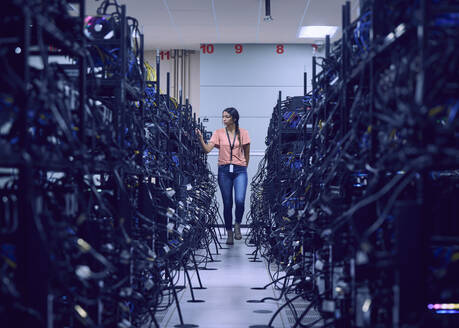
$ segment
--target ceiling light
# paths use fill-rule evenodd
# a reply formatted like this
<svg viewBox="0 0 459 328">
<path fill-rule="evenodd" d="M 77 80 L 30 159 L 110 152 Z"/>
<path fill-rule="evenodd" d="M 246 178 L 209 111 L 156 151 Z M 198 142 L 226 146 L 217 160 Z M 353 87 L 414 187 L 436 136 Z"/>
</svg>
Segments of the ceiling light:
<svg viewBox="0 0 459 328">
<path fill-rule="evenodd" d="M 325 38 L 327 34 L 331 37 L 335 34 L 338 28 L 337 26 L 302 26 L 299 32 L 298 37 L 299 38 Z"/>
</svg>

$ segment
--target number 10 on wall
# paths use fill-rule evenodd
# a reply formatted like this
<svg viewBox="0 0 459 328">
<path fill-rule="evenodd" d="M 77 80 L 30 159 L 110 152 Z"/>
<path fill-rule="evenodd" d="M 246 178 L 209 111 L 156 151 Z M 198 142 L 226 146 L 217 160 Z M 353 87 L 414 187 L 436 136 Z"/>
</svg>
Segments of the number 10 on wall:
<svg viewBox="0 0 459 328">
<path fill-rule="evenodd" d="M 212 54 L 214 51 L 214 45 L 212 44 L 202 44 L 200 47 L 201 50 L 203 54 Z"/>
</svg>

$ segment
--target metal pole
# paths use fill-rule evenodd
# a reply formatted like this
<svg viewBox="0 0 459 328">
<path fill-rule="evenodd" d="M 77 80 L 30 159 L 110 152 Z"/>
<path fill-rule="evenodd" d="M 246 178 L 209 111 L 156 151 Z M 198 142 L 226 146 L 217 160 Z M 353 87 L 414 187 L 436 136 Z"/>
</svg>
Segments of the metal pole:
<svg viewBox="0 0 459 328">
<path fill-rule="evenodd" d="M 180 91 L 181 89 L 183 93 L 184 88 L 185 90 L 185 85 L 184 81 L 185 77 L 185 70 L 184 65 L 185 61 L 184 54 L 184 50 L 181 50 L 181 58 L 180 56 L 181 62 L 181 68 L 180 72 L 181 74 L 180 87 Z"/>
<path fill-rule="evenodd" d="M 282 123 L 281 100 L 282 102 L 282 93 L 283 92 L 279 91 L 277 105 L 277 117 L 278 123 L 277 121 L 278 133 L 278 142 L 277 140 L 278 154 L 277 159 L 275 167 L 277 172 L 280 168 L 280 161 L 281 151 L 280 146 L 282 135 L 281 131 Z"/>
<path fill-rule="evenodd" d="M 81 54 L 79 58 L 79 128 L 80 140 L 84 148 L 85 143 L 86 127 L 86 113 L 85 109 L 86 99 L 86 86 L 87 82 L 86 77 L 87 64 L 85 55 Z M 84 33 L 85 7 L 85 1 L 80 1 L 79 6 L 80 4 L 80 18 L 79 16 L 80 31 L 82 36 L 81 39 L 81 43 L 82 49 L 86 49 L 86 39 L 87 38 L 83 37 Z"/>
<path fill-rule="evenodd" d="M 141 115 L 142 125 L 144 121 L 144 102 L 143 97 L 144 99 L 145 83 L 145 75 L 144 54 L 144 35 L 140 33 L 140 55 L 141 75 L 141 98 L 140 105 Z"/>
<path fill-rule="evenodd" d="M 425 62 L 427 46 L 428 33 L 427 26 L 427 0 L 421 0 L 420 5 L 420 23 L 417 27 L 418 47 L 419 51 L 419 55 L 421 66 L 421 68 L 417 76 L 417 81 L 415 99 L 417 106 L 423 107 L 424 103 L 424 99 L 426 86 L 425 87 L 426 82 L 425 75 L 426 75 L 425 68 Z"/>
<path fill-rule="evenodd" d="M 167 99 L 167 109 L 169 109 L 170 92 L 170 72 L 167 72 L 167 87 L 166 91 Z"/>
<path fill-rule="evenodd" d="M 342 7 L 342 30 L 343 32 L 341 49 L 342 53 L 341 77 L 343 84 L 341 94 L 342 101 L 340 111 L 340 131 L 342 137 L 344 135 L 345 119 L 344 111 L 345 111 L 347 100 L 346 93 L 347 95 L 347 86 L 346 82 L 347 66 L 347 24 L 346 7 L 344 4 Z"/>
<path fill-rule="evenodd" d="M 314 55 L 312 58 L 312 109 L 315 110 L 316 102 L 316 91 L 317 93 L 316 86 L 316 58 Z"/>
<path fill-rule="evenodd" d="M 304 72 L 304 96 L 308 95 L 307 94 L 307 72 Z"/>
<path fill-rule="evenodd" d="M 187 80 L 187 96 L 190 100 L 191 98 L 191 51 L 187 51 L 187 69 L 188 73 Z"/>
<path fill-rule="evenodd" d="M 326 83 L 325 88 L 325 98 L 323 116 L 325 121 L 327 119 L 328 111 L 328 97 L 329 81 L 330 83 L 329 78 L 326 74 L 326 72 L 324 72 L 325 79 Z M 330 35 L 326 35 L 325 44 L 325 58 L 328 59 L 330 58 Z M 326 61 L 326 65 L 328 65 L 328 61 Z"/>
<path fill-rule="evenodd" d="M 159 50 L 157 50 L 156 53 L 156 87 L 157 89 L 155 95 L 156 100 L 156 104 L 159 105 L 160 86 L 160 59 Z"/>
<path fill-rule="evenodd" d="M 127 46 L 126 42 L 127 40 L 127 31 L 126 10 L 126 6 L 122 4 L 121 9 L 121 40 L 120 44 L 121 52 L 121 59 L 122 63 L 121 68 L 120 94 L 118 109 L 119 113 L 120 125 L 119 144 L 122 150 L 124 147 L 123 137 L 125 129 L 125 111 L 126 107 L 125 104 L 126 92 L 125 85 L 127 78 L 127 50 L 126 52 Z"/>
<path fill-rule="evenodd" d="M 174 72 L 173 85 L 174 89 L 173 96 L 176 98 L 178 98 L 178 86 L 177 88 L 178 80 L 178 51 L 176 50 L 174 50 Z"/>
<path fill-rule="evenodd" d="M 30 55 L 31 32 L 31 28 L 32 20 L 31 13 L 27 5 L 24 9 L 24 22 L 23 41 L 22 46 L 23 50 L 22 57 L 22 62 L 19 66 L 19 68 L 23 74 L 24 86 L 25 86 L 24 95 L 19 101 L 21 103 L 21 107 L 19 113 L 19 126 L 20 134 L 19 143 L 20 149 L 26 150 L 28 146 L 28 138 L 27 113 L 29 106 L 30 72 L 30 67 L 28 62 Z"/>
</svg>

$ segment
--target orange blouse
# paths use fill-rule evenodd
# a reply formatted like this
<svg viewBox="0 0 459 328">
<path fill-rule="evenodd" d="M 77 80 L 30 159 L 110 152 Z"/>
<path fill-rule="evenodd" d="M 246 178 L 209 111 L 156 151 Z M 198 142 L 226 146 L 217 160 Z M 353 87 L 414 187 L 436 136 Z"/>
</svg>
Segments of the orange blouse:
<svg viewBox="0 0 459 328">
<path fill-rule="evenodd" d="M 238 136 L 236 136 L 232 153 L 232 162 L 231 159 L 231 149 L 227 134 L 225 128 L 215 130 L 210 140 L 219 150 L 219 154 L 218 163 L 219 166 L 224 165 L 231 164 L 243 166 L 247 166 L 247 162 L 246 160 L 244 151 L 239 142 Z M 247 130 L 239 127 L 242 146 L 250 144 L 250 138 Z M 231 144 L 233 144 L 233 138 L 230 137 L 231 141 Z"/>
</svg>

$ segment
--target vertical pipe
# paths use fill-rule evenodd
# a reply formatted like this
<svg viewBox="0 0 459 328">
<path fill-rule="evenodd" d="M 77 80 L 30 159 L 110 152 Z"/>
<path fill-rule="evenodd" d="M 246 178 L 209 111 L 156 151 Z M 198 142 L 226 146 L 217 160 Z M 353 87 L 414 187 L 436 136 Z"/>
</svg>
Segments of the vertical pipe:
<svg viewBox="0 0 459 328">
<path fill-rule="evenodd" d="M 160 51 L 158 50 L 156 50 L 156 88 L 157 88 L 155 96 L 156 98 L 156 103 L 158 106 L 159 102 L 160 86 Z"/>
<path fill-rule="evenodd" d="M 281 105 L 282 95 L 282 91 L 279 91 L 278 95 L 277 110 L 278 114 L 282 113 L 281 112 Z M 279 119 L 279 125 L 281 121 Z"/>
<path fill-rule="evenodd" d="M 179 94 L 181 90 L 181 54 L 181 50 L 177 50 L 177 79 L 176 83 L 177 93 L 177 97 L 179 97 Z"/>
<path fill-rule="evenodd" d="M 180 166 L 179 167 L 178 182 L 180 186 L 182 185 L 183 178 L 182 176 L 182 172 L 184 163 L 183 159 L 182 134 L 184 122 L 185 117 L 184 117 L 182 101 L 182 92 L 180 89 L 179 94 L 179 100 L 178 113 L 179 125 L 178 136 L 179 140 L 178 144 L 177 155 L 179 159 Z M 181 186 L 180 188 L 180 196 L 178 197 L 183 197 L 183 192 Z M 190 290 L 191 288 L 191 281 L 190 283 Z"/>
<path fill-rule="evenodd" d="M 24 27 L 22 44 L 23 52 L 19 55 L 22 62 L 18 65 L 18 69 L 20 69 L 23 75 L 24 85 L 25 85 L 24 96 L 19 101 L 21 105 L 19 115 L 20 133 L 20 137 L 19 144 L 21 149 L 26 149 L 28 144 L 28 137 L 27 130 L 28 132 L 27 119 L 27 112 L 29 105 L 30 74 L 29 62 L 30 52 L 31 32 L 31 28 L 32 20 L 31 13 L 27 5 L 24 9 Z"/>
<path fill-rule="evenodd" d="M 167 100 L 166 98 L 167 104 L 167 108 L 169 109 L 170 90 L 170 72 L 167 72 L 167 83 L 166 90 Z"/>
<path fill-rule="evenodd" d="M 178 96 L 179 104 L 179 116 L 180 118 L 184 115 L 182 115 L 183 104 L 182 100 L 183 102 L 182 90 L 179 90 L 179 98 Z"/>
<path fill-rule="evenodd" d="M 382 36 L 387 31 L 384 31 L 384 24 L 387 15 L 387 11 L 384 7 L 384 1 L 373 1 L 371 8 L 371 16 L 372 20 L 370 32 L 370 42 L 374 42 L 377 38 Z M 373 44 L 375 43 L 370 43 Z"/>
<path fill-rule="evenodd" d="M 192 117 L 192 114 L 190 108 L 189 100 L 187 97 L 185 100 L 185 107 L 188 114 L 187 117 L 188 123 L 191 119 Z"/>
<path fill-rule="evenodd" d="M 174 79 L 172 84 L 174 88 L 174 90 L 173 97 L 178 98 L 178 74 L 179 68 L 178 55 L 178 51 L 176 50 L 174 50 L 175 54 L 174 73 Z"/>
<path fill-rule="evenodd" d="M 373 125 L 374 112 L 375 94 L 375 81 L 374 77 L 375 71 L 375 61 L 373 56 L 370 56 L 369 69 L 369 101 L 370 99 L 369 108 L 369 123 L 372 128 Z M 370 46 L 374 45 L 377 34 L 378 23 L 375 19 L 380 16 L 383 11 L 378 8 L 379 1 L 373 1 L 371 9 L 371 25 L 369 37 Z M 375 133 L 370 132 L 370 151 L 369 149 L 370 165 L 374 164 L 375 156 L 375 152 L 376 142 Z M 362 2 L 361 5 L 362 8 Z"/>
<path fill-rule="evenodd" d="M 346 7 L 344 4 L 342 7 L 342 30 L 343 32 L 341 49 L 342 53 L 341 77 L 343 84 L 341 92 L 341 97 L 342 99 L 340 111 L 340 130 L 341 136 L 344 135 L 345 117 L 344 113 L 347 103 L 347 76 L 346 78 L 347 70 L 347 24 Z"/>
<path fill-rule="evenodd" d="M 417 27 L 418 49 L 419 57 L 421 65 L 421 68 L 417 76 L 415 99 L 417 105 L 422 107 L 424 104 L 425 86 L 426 82 L 425 75 L 425 62 L 427 46 L 427 19 L 428 21 L 427 12 L 427 0 L 420 0 L 420 22 Z"/>
<path fill-rule="evenodd" d="M 170 66 L 169 69 L 172 76 L 171 78 L 172 80 L 172 86 L 174 83 L 175 77 L 176 63 L 176 59 L 175 50 L 171 49 L 170 51 L 171 55 L 172 63 L 169 63 Z"/>
<path fill-rule="evenodd" d="M 349 106 L 346 104 L 348 103 L 347 86 L 348 75 L 350 70 L 350 57 L 351 59 L 350 47 L 348 47 L 346 51 L 347 51 L 346 60 L 347 60 L 346 65 L 346 81 L 345 86 L 346 86 L 345 90 L 346 92 L 345 97 L 346 101 L 345 103 L 346 105 L 344 109 L 345 111 L 345 122 L 344 120 L 345 126 L 345 132 L 347 131 L 349 126 L 350 115 Z M 346 1 L 345 7 L 346 13 L 346 18 L 347 42 L 350 42 L 350 33 L 349 29 L 351 22 L 351 8 L 350 1 Z"/>
<path fill-rule="evenodd" d="M 184 55 L 184 51 L 182 48 L 181 53 L 181 69 L 180 74 L 181 72 L 180 91 L 181 89 L 183 94 L 184 86 L 185 69 L 184 66 L 185 60 Z"/>
<path fill-rule="evenodd" d="M 333 294 L 334 271 L 333 258 L 333 247 L 330 243 L 329 248 L 329 264 L 328 262 L 330 275 L 329 278 L 329 291 L 328 295 L 332 300 Z"/>
<path fill-rule="evenodd" d="M 345 5 L 343 5 L 342 8 L 342 34 L 343 32 L 342 39 L 342 45 L 341 49 L 342 53 L 342 73 L 344 76 L 344 71 L 346 68 L 346 58 L 347 52 L 346 50 L 348 45 L 347 42 L 347 21 Z"/>
<path fill-rule="evenodd" d="M 170 72 L 167 72 L 167 89 L 166 108 L 168 112 L 170 109 L 170 102 L 171 104 L 170 95 Z M 170 125 L 170 120 L 168 120 L 167 125 L 167 133 L 169 137 L 170 135 L 170 129 L 171 123 Z M 167 149 L 168 153 L 170 152 L 169 147 L 169 140 L 167 140 Z"/>
<path fill-rule="evenodd" d="M 34 265 L 34 260 L 41 252 L 37 252 L 38 249 L 37 244 L 40 238 L 36 238 L 37 234 L 32 239 L 33 234 L 29 232 L 34 225 L 30 219 L 34 217 L 31 206 L 32 190 L 32 171 L 30 165 L 30 156 L 23 157 L 29 161 L 23 161 L 20 166 L 18 184 L 19 188 L 18 201 L 18 213 L 19 217 L 17 238 L 19 242 L 17 246 L 17 255 L 18 259 L 17 274 L 18 290 L 23 296 L 27 306 L 35 305 L 35 309 L 43 316 L 46 323 L 46 308 L 42 306 L 37 306 L 41 301 L 45 302 L 41 288 L 41 284 L 36 281 L 42 277 L 33 273 Z M 19 114 L 20 134 L 19 145 L 21 150 L 26 150 L 28 145 L 27 129 L 27 111 L 29 107 L 30 72 L 29 65 L 32 17 L 29 9 L 26 5 L 23 10 L 24 20 L 24 27 L 22 45 L 23 51 L 20 58 L 21 63 L 15 62 L 22 74 L 25 86 L 24 95 L 18 101 L 20 108 Z M 11 318 L 11 322 L 15 322 L 19 326 L 24 327 L 35 324 L 32 319 L 27 316 L 22 316 L 17 318 Z M 10 320 L 7 316 L 7 322 Z"/>
<path fill-rule="evenodd" d="M 357 294 L 356 295 L 357 290 L 356 285 L 356 273 L 355 262 L 355 258 L 351 258 L 350 261 L 350 267 L 351 287 L 351 298 L 350 302 L 349 307 L 352 310 L 345 316 L 347 316 L 349 321 L 348 322 L 351 326 L 355 326 L 354 321 L 353 323 L 354 319 L 350 314 L 352 313 L 356 313 L 356 302 L 355 302 Z"/>
<path fill-rule="evenodd" d="M 277 105 L 277 117 L 278 123 L 277 121 L 278 137 L 278 141 L 276 142 L 277 146 L 278 153 L 276 165 L 275 166 L 277 172 L 280 168 L 281 150 L 280 146 L 282 135 L 281 131 L 282 123 L 282 114 L 281 109 L 282 93 L 283 92 L 279 91 Z"/>
<path fill-rule="evenodd" d="M 304 75 L 304 96 L 308 95 L 307 94 L 307 73 L 305 70 Z"/>
<path fill-rule="evenodd" d="M 81 55 L 79 59 L 79 126 L 80 130 L 79 132 L 80 136 L 80 140 L 84 146 L 85 143 L 86 127 L 86 113 L 85 109 L 86 99 L 86 83 L 87 85 L 86 76 L 86 68 L 87 64 L 85 55 Z M 79 20 L 81 35 L 84 35 L 85 5 L 85 1 L 80 1 L 80 15 Z M 83 49 L 86 49 L 86 38 L 82 36 L 81 41 L 81 45 Z"/>
<path fill-rule="evenodd" d="M 174 73 L 173 86 L 174 88 L 173 97 L 177 99 L 178 97 L 178 65 L 179 67 L 178 58 L 178 52 L 175 48 L 174 50 Z"/>
<path fill-rule="evenodd" d="M 120 85 L 118 110 L 119 114 L 118 115 L 120 127 L 119 132 L 119 144 L 122 150 L 124 147 L 123 136 L 125 128 L 125 85 L 127 77 L 127 43 L 127 31 L 126 10 L 126 6 L 122 4 L 121 9 L 121 42 L 120 46 L 121 54 L 121 78 Z"/>
<path fill-rule="evenodd" d="M 182 50 L 183 52 L 183 68 L 182 66 L 183 72 L 182 88 L 183 94 L 183 98 L 185 99 L 187 98 L 187 94 L 186 87 L 187 86 L 186 81 L 186 66 L 187 58 L 186 60 L 187 52 L 186 50 Z"/>
<path fill-rule="evenodd" d="M 271 17 L 271 13 L 270 0 L 265 0 L 265 15 L 269 17 L 270 15 Z"/>
<path fill-rule="evenodd" d="M 346 1 L 345 7 L 346 9 L 346 18 L 347 16 L 346 23 L 348 25 L 350 25 L 351 21 L 351 8 L 350 1 Z"/>
<path fill-rule="evenodd" d="M 190 101 L 192 100 L 191 93 L 191 56 L 192 52 L 190 51 L 188 51 L 187 62 L 187 69 L 188 73 L 187 82 L 187 96 L 190 100 Z"/>
<path fill-rule="evenodd" d="M 142 125 L 144 121 L 144 100 L 145 82 L 145 75 L 144 54 L 144 35 L 140 33 L 140 55 L 141 75 L 141 98 L 140 103 L 141 117 Z"/>
<path fill-rule="evenodd" d="M 182 54 L 181 56 L 182 50 L 177 50 L 178 54 L 177 67 L 178 67 L 177 74 L 177 96 L 179 97 L 180 92 L 182 89 L 181 77 L 182 69 L 181 65 L 182 63 Z"/>
<path fill-rule="evenodd" d="M 122 65 L 121 70 L 121 77 L 123 80 L 126 76 L 127 56 L 126 52 L 127 46 L 126 42 L 127 40 L 127 32 L 126 11 L 126 6 L 122 4 L 121 9 L 121 45 L 120 45 Z"/>
<path fill-rule="evenodd" d="M 317 93 L 316 86 L 316 56 L 313 56 L 312 59 L 312 109 L 315 110 L 316 100 L 316 91 Z"/>
<path fill-rule="evenodd" d="M 329 82 L 329 77 L 325 71 L 324 74 L 326 83 L 325 90 L 325 99 L 323 115 L 325 121 L 326 120 L 328 115 L 328 96 Z M 326 35 L 325 44 L 325 58 L 328 60 L 330 57 L 330 35 Z M 326 65 L 328 65 L 328 61 L 326 61 Z"/>
</svg>

